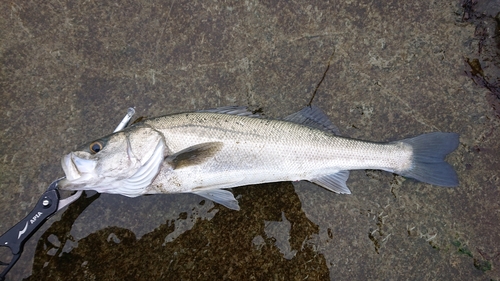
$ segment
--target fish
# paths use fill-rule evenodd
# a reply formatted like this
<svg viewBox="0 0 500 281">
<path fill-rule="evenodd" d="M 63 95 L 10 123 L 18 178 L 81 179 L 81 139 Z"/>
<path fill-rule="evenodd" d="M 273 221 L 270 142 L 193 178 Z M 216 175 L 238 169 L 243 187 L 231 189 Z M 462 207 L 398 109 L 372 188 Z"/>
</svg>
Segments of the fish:
<svg viewBox="0 0 500 281">
<path fill-rule="evenodd" d="M 130 197 L 152 194 L 193 193 L 220 204 L 230 209 L 239 210 L 239 205 L 230 188 L 247 185 L 286 181 L 309 181 L 335 193 L 346 194 L 351 193 L 346 183 L 350 170 L 376 169 L 393 173 L 433 185 L 449 187 L 458 186 L 458 175 L 452 166 L 445 161 L 446 156 L 458 147 L 459 137 L 458 133 L 442 132 L 431 132 L 414 137 L 385 143 L 354 139 L 341 136 L 338 129 L 317 106 L 309 106 L 282 119 L 266 118 L 243 107 L 230 106 L 212 109 L 174 114 L 144 120 L 117 132 L 87 143 L 62 157 L 61 164 L 66 177 L 59 182 L 59 190 L 92 190 L 102 193 L 119 194 Z"/>
</svg>

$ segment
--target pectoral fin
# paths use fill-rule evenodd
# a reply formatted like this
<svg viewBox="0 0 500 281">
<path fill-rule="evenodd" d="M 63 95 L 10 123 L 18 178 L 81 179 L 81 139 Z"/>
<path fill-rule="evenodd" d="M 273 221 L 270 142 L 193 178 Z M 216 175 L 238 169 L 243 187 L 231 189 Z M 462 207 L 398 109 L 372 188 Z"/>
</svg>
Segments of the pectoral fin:
<svg viewBox="0 0 500 281">
<path fill-rule="evenodd" d="M 230 209 L 239 211 L 240 209 L 238 202 L 234 197 L 234 196 L 231 191 L 226 190 L 218 189 L 214 189 L 212 190 L 208 190 L 194 191 L 192 192 L 210 200 L 220 204 Z"/>
<path fill-rule="evenodd" d="M 198 165 L 206 161 L 211 158 L 222 148 L 223 144 L 222 142 L 209 142 L 207 143 L 203 143 L 192 146 L 166 157 L 165 160 L 173 169 L 178 169 L 189 166 L 194 165 Z"/>
<path fill-rule="evenodd" d="M 346 182 L 349 176 L 349 171 L 345 170 L 347 171 L 340 171 L 334 174 L 323 176 L 310 180 L 310 181 L 319 185 L 329 190 L 337 193 L 346 194 L 351 194 L 350 190 L 349 189 L 346 184 Z"/>
</svg>

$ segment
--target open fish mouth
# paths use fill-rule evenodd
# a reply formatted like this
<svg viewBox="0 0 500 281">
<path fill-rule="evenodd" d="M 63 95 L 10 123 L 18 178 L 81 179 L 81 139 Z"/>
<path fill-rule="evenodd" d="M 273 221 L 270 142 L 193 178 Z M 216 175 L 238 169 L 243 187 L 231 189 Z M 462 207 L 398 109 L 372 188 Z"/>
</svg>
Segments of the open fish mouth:
<svg viewBox="0 0 500 281">
<path fill-rule="evenodd" d="M 94 160 L 86 159 L 79 157 L 72 152 L 63 157 L 61 161 L 62 167 L 68 181 L 73 181 L 81 178 L 83 173 L 88 173 L 92 172 L 95 168 L 98 163 Z"/>
</svg>

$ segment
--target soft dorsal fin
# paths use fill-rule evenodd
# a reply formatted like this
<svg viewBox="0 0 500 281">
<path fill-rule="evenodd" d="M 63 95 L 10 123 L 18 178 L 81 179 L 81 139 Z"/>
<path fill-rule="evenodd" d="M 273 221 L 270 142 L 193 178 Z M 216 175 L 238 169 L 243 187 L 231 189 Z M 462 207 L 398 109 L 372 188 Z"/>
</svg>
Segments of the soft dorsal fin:
<svg viewBox="0 0 500 281">
<path fill-rule="evenodd" d="M 244 106 L 224 106 L 226 107 L 221 107 L 196 111 L 199 112 L 214 113 L 225 114 L 242 116 L 249 117 L 262 117 L 261 115 L 254 111 L 249 110 L 248 107 Z"/>
<path fill-rule="evenodd" d="M 349 171 L 345 170 L 344 171 L 340 171 L 334 174 L 327 175 L 323 176 L 310 180 L 310 181 L 319 185 L 331 191 L 342 194 L 352 194 L 346 184 L 346 182 L 349 176 Z"/>
<path fill-rule="evenodd" d="M 193 193 L 201 196 L 215 202 L 220 204 L 230 209 L 239 211 L 240 209 L 238 202 L 234 197 L 234 196 L 231 191 L 220 189 L 213 189 L 211 190 L 203 190 L 193 191 Z"/>
<path fill-rule="evenodd" d="M 307 126 L 323 130 L 328 131 L 336 135 L 340 135 L 339 129 L 330 121 L 328 116 L 321 111 L 318 107 L 314 106 L 306 106 L 305 108 L 286 117 L 283 120 L 304 125 Z"/>
<path fill-rule="evenodd" d="M 210 142 L 206 143 L 203 143 L 192 146 L 166 157 L 165 160 L 173 169 L 177 169 L 193 165 L 198 165 L 213 157 L 223 146 L 223 142 Z"/>
</svg>

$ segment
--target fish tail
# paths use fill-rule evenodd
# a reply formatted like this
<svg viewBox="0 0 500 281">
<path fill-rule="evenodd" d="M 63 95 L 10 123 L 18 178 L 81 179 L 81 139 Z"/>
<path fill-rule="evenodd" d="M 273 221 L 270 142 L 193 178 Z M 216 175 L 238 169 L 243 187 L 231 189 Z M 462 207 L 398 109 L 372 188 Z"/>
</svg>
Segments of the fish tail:
<svg viewBox="0 0 500 281">
<path fill-rule="evenodd" d="M 401 142 L 411 145 L 413 149 L 412 166 L 409 170 L 399 173 L 403 176 L 412 178 L 431 184 L 441 186 L 453 187 L 458 185 L 458 177 L 453 167 L 444 160 L 446 156 L 457 148 L 459 143 L 459 135 L 455 133 L 434 132 L 434 133 L 423 134 L 416 137 L 403 140 Z"/>
</svg>

